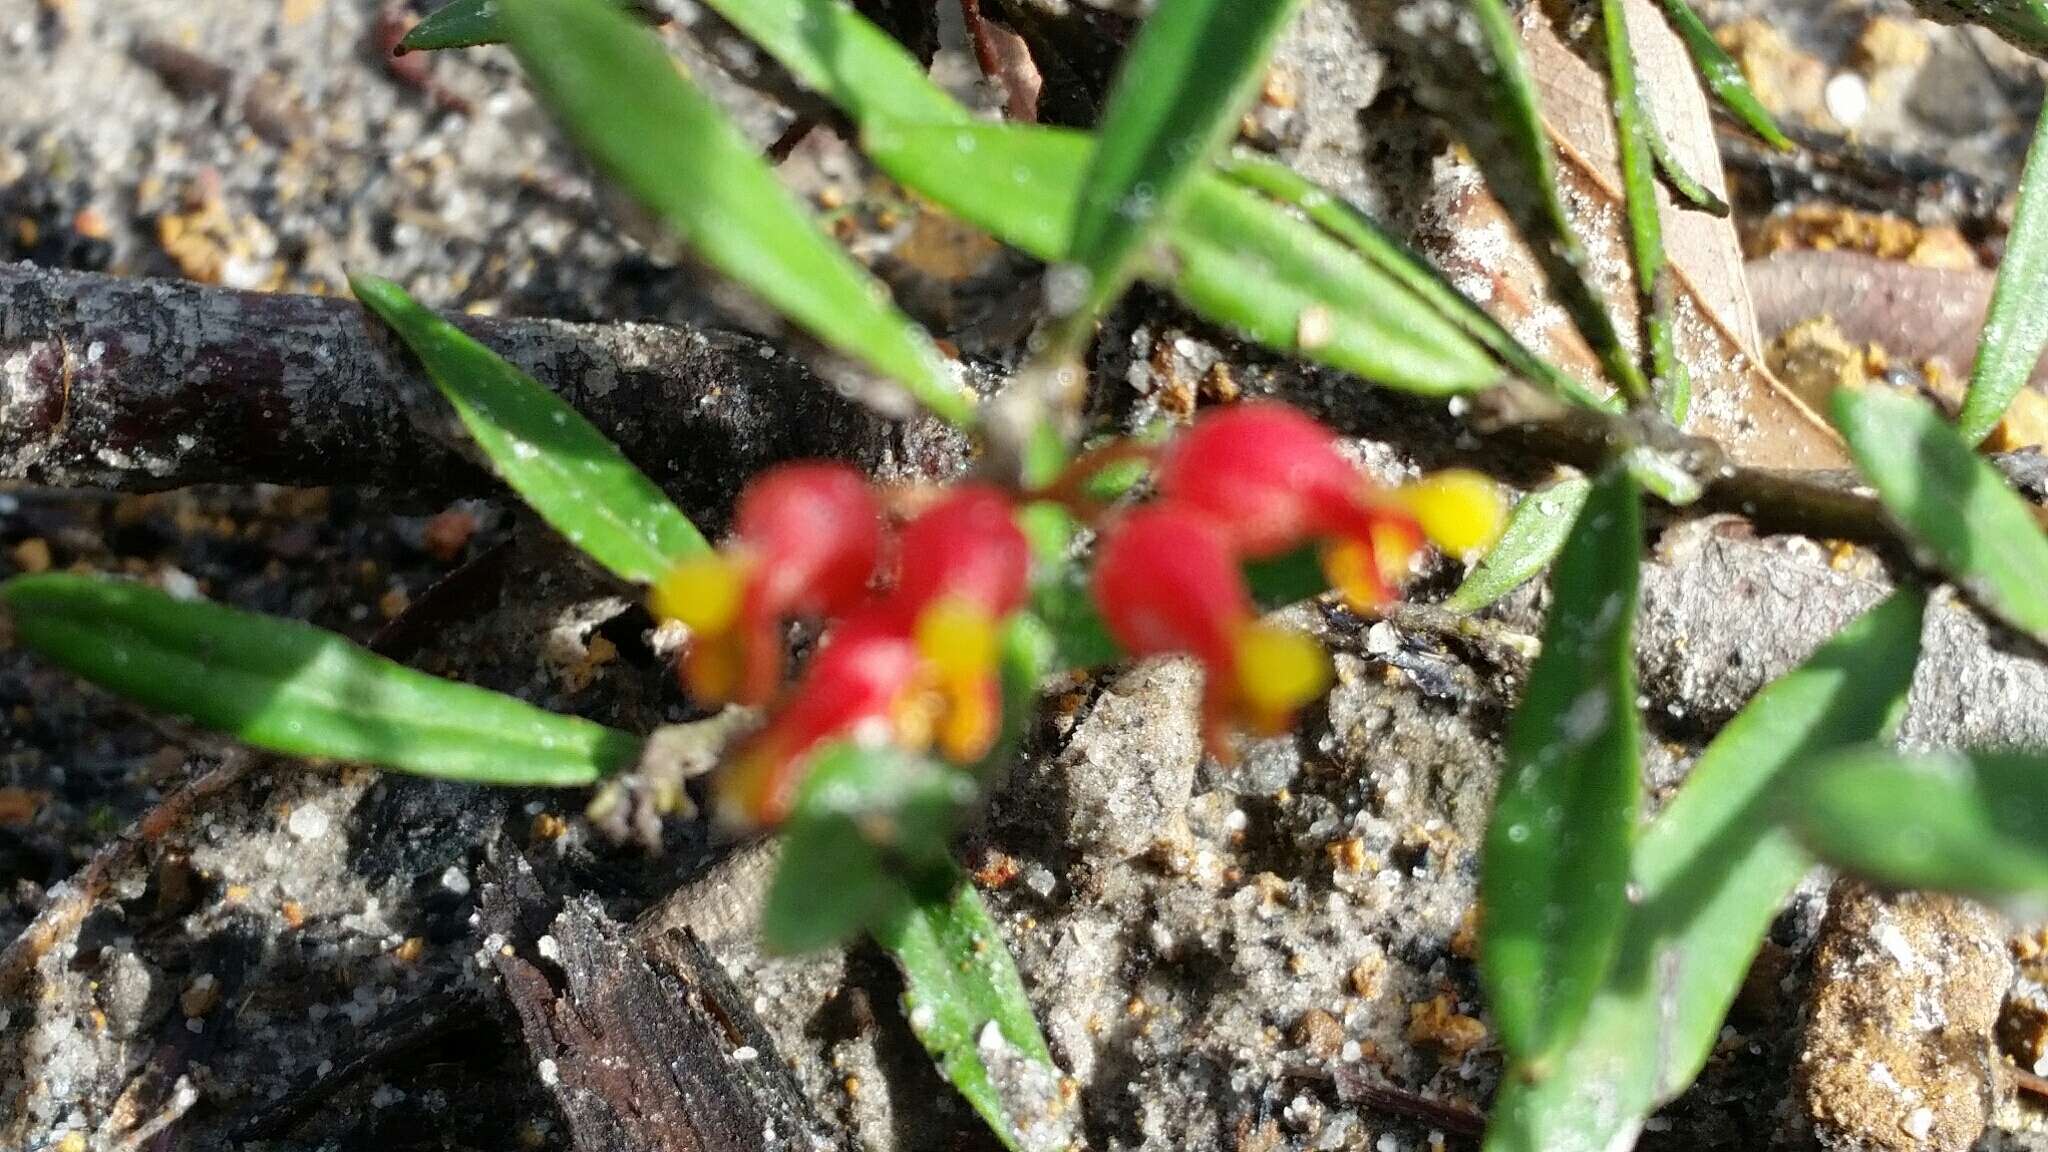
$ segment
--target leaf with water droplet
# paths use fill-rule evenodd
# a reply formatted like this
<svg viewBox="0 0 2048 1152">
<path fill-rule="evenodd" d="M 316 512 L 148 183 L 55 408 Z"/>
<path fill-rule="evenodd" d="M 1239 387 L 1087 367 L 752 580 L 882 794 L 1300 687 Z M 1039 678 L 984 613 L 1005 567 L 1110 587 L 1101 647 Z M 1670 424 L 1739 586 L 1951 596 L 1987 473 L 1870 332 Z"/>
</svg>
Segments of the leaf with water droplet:
<svg viewBox="0 0 2048 1152">
<path fill-rule="evenodd" d="M 625 580 L 651 584 L 683 558 L 708 550 L 706 542 L 688 518 L 593 426 L 565 402 L 389 281 L 360 275 L 350 280 L 358 299 L 394 329 L 418 357 L 499 475 L 549 524 L 601 564 Z"/>
<path fill-rule="evenodd" d="M 1122 292 L 1139 248 L 1178 208 L 1191 181 L 1223 143 L 1235 134 L 1239 118 L 1260 80 L 1272 49 L 1300 0 L 1163 0 L 1143 24 L 1124 57 L 1097 127 L 1097 143 L 1080 183 L 1068 257 L 1086 270 L 1092 284 L 1084 313 L 1092 315 Z"/>
<path fill-rule="evenodd" d="M 1572 1039 L 1608 969 L 1626 908 L 1625 887 L 1641 795 L 1640 748 L 1632 645 L 1642 542 L 1640 496 L 1629 473 L 1616 467 L 1595 482 L 1554 567 L 1543 646 L 1507 730 L 1505 768 L 1483 851 L 1481 973 L 1504 1048 L 1522 1067 L 1541 1074 L 1552 1056 Z"/>
<path fill-rule="evenodd" d="M 2040 116 L 2021 184 L 2013 225 L 2009 232 L 1966 398 L 1957 421 L 1964 440 L 1975 445 L 1997 426 L 2014 397 L 2027 384 L 2048 340 L 2048 115 Z"/>
<path fill-rule="evenodd" d="M 832 242 L 720 108 L 679 71 L 656 37 L 600 0 L 499 0 L 508 39 L 543 101 L 590 156 L 677 234 L 705 262 L 750 290 L 818 339 L 902 385 L 920 404 L 947 421 L 964 426 L 975 417 L 974 399 L 953 380 L 929 335 L 893 305 L 881 283 Z"/>
<path fill-rule="evenodd" d="M 2048 896 L 2048 753 L 2003 751 L 1943 752 L 1908 755 L 1883 747 L 1867 747 L 1834 755 L 1814 764 L 1789 803 L 1790 818 L 1802 841 L 1831 864 L 1894 887 L 1953 891 L 1991 899 L 2015 898 Z"/>
<path fill-rule="evenodd" d="M 1538 1081 L 1510 1067 L 1491 1111 L 1486 1152 L 1545 1152 L 1621 1148 L 1654 1109 L 1681 1094 L 1704 1066 L 1720 1035 L 1722 1024 L 1771 922 L 1813 862 L 1774 816 L 1782 793 L 1816 756 L 1889 734 L 1903 714 L 1921 638 L 1925 596 L 1909 587 L 1852 623 L 1797 668 L 1764 688 L 1709 745 L 1674 798 L 1637 840 L 1630 871 L 1634 900 L 1623 923 L 1618 951 L 1575 1037 L 1551 1062 L 1560 1072 Z"/>
<path fill-rule="evenodd" d="M 2019 49 L 2038 57 L 2048 57 L 2048 4 L 2041 0 L 1913 0 L 1914 7 L 1922 17 L 1946 24 L 1976 24 L 1988 28 Z"/>
<path fill-rule="evenodd" d="M 947 1078 L 1011 1149 L 1060 1148 L 1068 1143 L 1056 1133 L 1072 1124 L 1071 1105 L 1060 1098 L 1059 1074 L 1033 1016 L 1031 1005 L 1004 939 L 972 883 L 955 868 L 946 886 L 914 893 L 907 889 L 892 915 L 874 930 L 875 940 L 895 958 L 905 977 L 905 1003 L 913 1029 Z M 985 1039 L 990 1023 L 1030 1075 L 1011 1068 L 1000 1076 L 992 1072 Z"/>
<path fill-rule="evenodd" d="M 182 601 L 142 584 L 69 574 L 21 576 L 0 585 L 0 601 L 11 611 L 18 642 L 111 692 L 151 708 L 179 716 L 254 746 L 290 755 L 359 762 L 442 779 L 520 786 L 585 786 L 634 762 L 641 745 L 639 738 L 579 718 L 554 715 L 512 697 L 420 673 L 357 647 L 338 635 L 300 623 L 252 614 L 209 603 Z"/>
<path fill-rule="evenodd" d="M 456 49 L 500 43 L 505 39 L 497 0 L 453 0 L 430 13 L 406 33 L 398 45 L 399 52 Z M 637 0 L 614 0 L 621 9 L 651 19 L 659 19 L 658 15 Z"/>
<path fill-rule="evenodd" d="M 1793 146 L 1753 90 L 1741 68 L 1716 41 L 1711 31 L 1686 0 L 1661 0 L 1670 25 L 1682 40 L 1708 88 L 1735 117 L 1768 143 L 1781 150 L 1790 150 Z"/>
<path fill-rule="evenodd" d="M 2048 539 L 2028 506 L 1931 406 L 1906 394 L 1874 388 L 1837 390 L 1833 399 L 1833 419 L 1848 443 L 1859 471 L 1870 481 L 1894 521 L 1953 580 L 1988 610 L 2040 641 L 2048 644 L 2048 590 L 2041 581 L 2048 568 Z"/>
<path fill-rule="evenodd" d="M 1499 540 L 1442 606 L 1450 611 L 1464 613 L 1475 612 L 1494 603 L 1543 571 L 1561 548 L 1591 490 L 1591 481 L 1572 475 L 1533 491 L 1517 504 Z"/>
</svg>

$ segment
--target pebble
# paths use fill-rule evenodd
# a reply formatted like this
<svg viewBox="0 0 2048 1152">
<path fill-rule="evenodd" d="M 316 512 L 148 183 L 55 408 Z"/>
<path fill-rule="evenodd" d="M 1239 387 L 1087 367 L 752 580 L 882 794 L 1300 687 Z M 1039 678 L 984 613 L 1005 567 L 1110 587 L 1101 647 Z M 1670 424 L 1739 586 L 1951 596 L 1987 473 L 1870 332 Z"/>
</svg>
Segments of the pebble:
<svg viewBox="0 0 2048 1152">
<path fill-rule="evenodd" d="M 330 829 L 331 819 L 324 809 L 311 805 L 294 808 L 287 821 L 287 830 L 294 837 L 304 842 L 323 837 Z"/>
<path fill-rule="evenodd" d="M 1965 1152 L 1983 1132 L 1990 1112 L 1988 1073 L 1996 1060 L 1992 1033 L 2012 974 L 2001 927 L 1992 915 L 1960 898 L 1915 893 L 1883 894 L 1850 880 L 1836 884 L 1815 951 L 1808 1017 L 1796 1066 L 1796 1095 L 1822 1148 L 1863 1152 Z"/>
</svg>

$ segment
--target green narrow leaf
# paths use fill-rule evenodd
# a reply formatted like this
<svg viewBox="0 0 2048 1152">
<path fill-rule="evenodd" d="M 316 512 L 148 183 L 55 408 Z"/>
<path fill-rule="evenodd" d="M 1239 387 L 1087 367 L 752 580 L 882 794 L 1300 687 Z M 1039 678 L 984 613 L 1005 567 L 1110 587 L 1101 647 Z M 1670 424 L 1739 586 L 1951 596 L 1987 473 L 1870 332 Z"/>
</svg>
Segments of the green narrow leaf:
<svg viewBox="0 0 2048 1152">
<path fill-rule="evenodd" d="M 1662 385 L 1667 415 L 1682 425 L 1690 400 L 1690 377 L 1675 350 L 1673 332 L 1674 303 L 1663 244 L 1660 206 L 1656 193 L 1656 131 L 1644 108 L 1636 77 L 1634 56 L 1629 40 L 1623 0 L 1602 0 L 1602 44 L 1608 65 L 1630 249 L 1639 299 L 1639 324 L 1654 386 Z"/>
<path fill-rule="evenodd" d="M 1987 609 L 2037 639 L 2048 643 L 2048 587 L 2041 582 L 2048 571 L 2048 541 L 2028 507 L 1929 404 L 1886 389 L 1837 390 L 1832 403 L 1834 423 L 1844 436 L 1859 470 L 1872 484 L 1890 514 L 1916 543 L 1926 550 L 1945 573 Z"/>
<path fill-rule="evenodd" d="M 1487 176 L 1488 185 L 1528 240 L 1554 293 L 1624 396 L 1639 401 L 1650 395 L 1648 386 L 1624 344 L 1599 289 L 1589 280 L 1590 259 L 1558 192 L 1557 166 L 1513 16 L 1504 0 L 1467 0 L 1490 71 L 1481 80 L 1486 97 L 1473 109 L 1451 110 L 1475 144 L 1473 150 Z"/>
<path fill-rule="evenodd" d="M 705 4 L 778 62 L 800 82 L 844 111 L 857 125 L 884 118 L 911 123 L 949 123 L 969 120 L 968 111 L 931 80 L 924 67 L 898 42 L 842 0 L 702 0 Z"/>
<path fill-rule="evenodd" d="M 2015 216 L 2002 260 L 1968 391 L 1958 421 L 1959 433 L 1971 445 L 1980 442 L 1996 427 L 2015 395 L 2026 386 L 2048 340 L 2048 114 L 2040 115 L 2021 185 Z"/>
<path fill-rule="evenodd" d="M 783 853 L 765 901 L 761 928 L 764 946 L 778 953 L 798 953 L 826 947 L 883 923 L 895 914 L 906 883 L 941 876 L 940 891 L 953 873 L 947 853 L 949 839 L 976 790 L 969 777 L 897 749 L 838 744 L 819 751 L 798 793 L 782 835 Z"/>
<path fill-rule="evenodd" d="M 406 52 L 471 47 L 501 42 L 505 38 L 497 16 L 495 0 L 453 0 L 428 15 L 412 28 L 400 42 L 399 49 Z"/>
<path fill-rule="evenodd" d="M 603 566 L 627 581 L 651 584 L 681 560 L 709 548 L 691 521 L 596 428 L 564 401 L 387 280 L 358 275 L 349 281 L 358 299 L 396 331 L 421 361 L 497 473 L 541 518 Z"/>
<path fill-rule="evenodd" d="M 1423 259 L 1351 203 L 1274 160 L 1254 154 L 1237 152 L 1222 157 L 1217 166 L 1225 176 L 1295 209 L 1426 302 L 1465 333 L 1488 348 L 1508 368 L 1562 398 L 1584 406 L 1613 411 L 1621 406 L 1608 397 L 1598 396 L 1522 343 L 1512 332 L 1466 296 Z"/>
<path fill-rule="evenodd" d="M 185 602 L 136 583 L 68 574 L 21 576 L 0 585 L 0 599 L 12 612 L 19 641 L 81 677 L 137 703 L 186 718 L 258 747 L 290 755 L 356 761 L 442 779 L 524 786 L 582 786 L 633 763 L 641 747 L 638 738 L 582 719 L 556 715 L 495 692 L 426 675 L 365 651 L 322 629 L 200 602 Z"/>
<path fill-rule="evenodd" d="M 1507 731 L 1505 769 L 1483 850 L 1481 974 L 1504 1048 L 1521 1066 L 1539 1075 L 1553 1054 L 1572 1039 L 1608 969 L 1627 907 L 1625 887 L 1640 802 L 1640 752 L 1632 642 L 1642 543 L 1640 497 L 1632 479 L 1618 467 L 1596 482 L 1556 564 L 1542 650 Z"/>
<path fill-rule="evenodd" d="M 1708 88 L 1737 119 L 1773 147 L 1789 151 L 1793 145 L 1758 98 L 1740 67 L 1717 42 L 1712 33 L 1686 0 L 1661 0 L 1670 24 L 1684 42 Z"/>
<path fill-rule="evenodd" d="M 1801 840 L 1830 863 L 1892 886 L 1948 890 L 1989 898 L 2048 895 L 2048 756 L 2038 752 L 1940 752 L 1910 757 L 1879 746 L 1839 753 L 1814 766 L 1804 786 L 1794 792 L 1790 809 Z"/>
<path fill-rule="evenodd" d="M 1692 208 L 1720 218 L 1727 218 L 1732 212 L 1731 206 L 1697 177 L 1687 170 L 1673 149 L 1670 140 L 1655 121 L 1645 104 L 1641 109 L 1647 128 L 1647 136 L 1657 169 L 1676 197 L 1684 201 Z"/>
<path fill-rule="evenodd" d="M 713 268 L 749 288 L 812 335 L 896 381 L 935 415 L 964 426 L 974 418 L 974 400 L 953 381 L 929 336 L 891 303 L 879 282 L 831 241 L 720 109 L 682 74 L 654 36 L 600 0 L 498 0 L 511 45 L 544 101 L 588 155 L 659 217 Z"/>
<path fill-rule="evenodd" d="M 454 49 L 501 43 L 505 38 L 496 0 L 453 0 L 432 12 L 413 27 L 398 45 L 398 52 Z M 653 18 L 657 15 L 635 0 L 614 0 L 622 10 Z"/>
<path fill-rule="evenodd" d="M 2040 0 L 1912 0 L 1920 16 L 1945 24 L 1976 24 L 1990 29 L 2019 49 L 2037 57 L 2048 56 L 2048 4 Z"/>
<path fill-rule="evenodd" d="M 1059 1125 L 1058 1072 L 1034 1018 L 1028 997 L 1006 945 L 974 886 L 956 870 L 944 895 L 904 900 L 874 935 L 877 942 L 894 956 L 906 979 L 904 1002 L 913 1029 L 947 1078 L 1011 1150 L 1062 1146 L 1041 1135 L 1047 1127 Z M 999 1074 L 991 1070 L 990 1026 L 1008 1046 L 1011 1067 Z"/>
<path fill-rule="evenodd" d="M 1125 55 L 1096 132 L 1098 142 L 1080 183 L 1068 258 L 1088 272 L 1089 292 L 1083 316 L 1093 315 L 1124 290 L 1136 253 L 1159 222 L 1175 213 L 1190 181 L 1222 144 L 1235 134 L 1239 118 L 1260 80 L 1272 48 L 1297 7 L 1299 0 L 1163 0 L 1144 23 Z"/>
<path fill-rule="evenodd" d="M 1225 178 L 1204 172 L 1194 180 L 1180 215 L 1168 226 L 1166 241 L 1177 258 L 1144 271 L 1198 312 L 1277 349 L 1290 351 L 1400 390 L 1440 396 L 1496 384 L 1501 374 L 1482 347 L 1402 284 L 1314 225 Z M 1075 214 L 1077 180 L 1087 160 L 1090 138 L 1077 132 L 1028 126 L 980 123 L 954 126 L 871 125 L 862 147 L 885 173 L 956 215 L 1041 260 L 1060 261 Z"/>
<path fill-rule="evenodd" d="M 1711 743 L 1674 799 L 1638 840 L 1631 871 L 1636 893 L 1614 961 L 1576 1038 L 1553 1061 L 1559 1073 L 1535 1082 L 1511 1068 L 1494 1103 L 1487 1152 L 1590 1152 L 1623 1147 L 1655 1108 L 1680 1094 L 1705 1066 L 1743 979 L 1774 917 L 1813 862 L 1772 815 L 1781 789 L 1817 755 L 1889 734 L 1903 713 L 1920 642 L 1925 596 L 1904 588 L 1838 634 L 1798 668 L 1767 686 Z"/>
<path fill-rule="evenodd" d="M 1531 492 L 1517 504 L 1498 542 L 1443 604 L 1446 610 L 1462 613 L 1476 612 L 1496 602 L 1544 570 L 1563 545 L 1591 491 L 1591 482 L 1579 476 L 1563 478 Z"/>
<path fill-rule="evenodd" d="M 1420 395 L 1442 396 L 1483 389 L 1498 383 L 1501 371 L 1478 345 L 1396 281 L 1312 225 L 1298 219 L 1247 189 L 1213 176 L 1196 182 L 1182 209 L 1182 225 L 1167 237 L 1176 258 L 1171 288 L 1191 308 L 1240 331 L 1269 347 L 1337 367 L 1384 385 Z"/>
</svg>

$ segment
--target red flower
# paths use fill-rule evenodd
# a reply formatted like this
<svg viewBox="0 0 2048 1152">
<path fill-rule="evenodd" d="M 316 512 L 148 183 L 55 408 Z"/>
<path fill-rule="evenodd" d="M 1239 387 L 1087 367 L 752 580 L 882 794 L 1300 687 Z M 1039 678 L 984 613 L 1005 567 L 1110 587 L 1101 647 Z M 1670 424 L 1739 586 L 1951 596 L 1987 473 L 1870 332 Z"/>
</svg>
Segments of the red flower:
<svg viewBox="0 0 2048 1152">
<path fill-rule="evenodd" d="M 1017 525 L 1010 496 L 985 484 L 958 487 L 907 524 L 900 537 L 901 569 L 896 586 L 881 611 L 915 641 L 935 703 L 932 737 L 942 755 L 960 764 L 979 759 L 991 747 L 1000 726 L 999 634 L 1005 620 L 1023 606 L 1029 590 L 1030 554 L 1028 542 Z"/>
<path fill-rule="evenodd" d="M 691 629 L 691 643 L 681 671 L 686 688 L 704 703 L 763 704 L 772 697 L 783 676 L 784 648 L 783 628 L 792 618 L 840 616 L 864 599 L 882 550 L 881 509 L 864 478 L 854 469 L 840 464 L 798 463 L 773 468 L 749 485 L 737 506 L 733 539 L 720 553 L 686 560 L 654 586 L 650 603 L 657 616 L 679 620 Z"/>
<path fill-rule="evenodd" d="M 1314 542 L 1322 545 L 1324 569 L 1331 583 L 1354 608 L 1366 609 L 1388 601 L 1426 539 L 1458 555 L 1486 545 L 1497 534 L 1504 508 L 1492 484 L 1472 473 L 1445 472 L 1397 489 L 1379 489 L 1341 454 L 1337 434 L 1300 412 L 1279 403 L 1253 401 L 1204 415 L 1171 446 L 1159 468 L 1158 487 L 1162 501 L 1198 511 L 1214 521 L 1232 552 L 1245 561 L 1273 558 Z"/>
<path fill-rule="evenodd" d="M 1318 646 L 1307 635 L 1259 623 L 1229 534 L 1210 517 L 1165 501 L 1132 512 L 1112 530 L 1101 550 L 1094 576 L 1095 598 L 1112 636 L 1133 657 L 1175 652 L 1191 653 L 1205 666 L 1204 733 L 1212 754 L 1228 759 L 1227 732 L 1236 727 L 1266 736 L 1286 731 L 1299 708 L 1328 686 L 1328 665 Z"/>
<path fill-rule="evenodd" d="M 836 739 L 897 740 L 905 737 L 904 726 L 918 727 L 918 717 L 906 714 L 906 706 L 915 702 L 922 663 L 913 640 L 881 620 L 867 619 L 843 624 L 824 642 L 797 685 L 763 728 L 746 741 L 721 775 L 717 791 L 718 814 L 727 823 L 744 827 L 775 825 L 787 817 L 810 757 L 822 744 Z M 920 733 L 911 731 L 912 743 Z"/>
<path fill-rule="evenodd" d="M 747 826 L 770 825 L 785 819 L 810 758 L 823 743 L 841 738 L 885 740 L 919 751 L 932 747 L 954 762 L 971 762 L 987 752 L 999 729 L 1002 711 L 996 648 L 1002 623 L 1022 606 L 1028 593 L 1030 552 L 1007 496 L 995 488 L 970 484 L 954 490 L 908 523 L 900 535 L 902 563 L 895 589 L 835 627 L 765 727 L 744 745 L 719 784 L 719 810 L 726 821 Z"/>
</svg>

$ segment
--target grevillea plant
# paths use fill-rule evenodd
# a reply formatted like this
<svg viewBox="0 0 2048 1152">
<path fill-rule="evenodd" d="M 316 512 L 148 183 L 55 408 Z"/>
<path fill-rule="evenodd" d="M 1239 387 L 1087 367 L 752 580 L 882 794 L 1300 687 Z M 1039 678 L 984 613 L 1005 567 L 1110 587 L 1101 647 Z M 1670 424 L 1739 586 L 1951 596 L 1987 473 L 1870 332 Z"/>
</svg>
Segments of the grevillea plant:
<svg viewBox="0 0 2048 1152">
<path fill-rule="evenodd" d="M 1901 756 L 1887 749 L 1916 661 L 1925 595 L 1906 586 L 1755 698 L 1716 738 L 1661 813 L 1645 820 L 1633 648 L 1645 492 L 1678 503 L 1714 482 L 1665 467 L 1648 447 L 1686 407 L 1652 186 L 1660 179 L 1698 210 L 1725 210 L 1679 167 L 1641 104 L 1620 0 L 1600 6 L 1644 327 L 1632 353 L 1589 282 L 1506 4 L 1468 0 L 1436 49 L 1475 52 L 1476 116 L 1459 126 L 1606 372 L 1612 400 L 1544 361 L 1363 214 L 1268 158 L 1227 151 L 1227 137 L 1296 4 L 1286 0 L 1161 0 L 1092 133 L 975 121 L 902 48 L 840 0 L 702 0 L 847 118 L 868 158 L 907 188 L 1079 283 L 1013 390 L 1061 372 L 1127 283 L 1143 279 L 1249 340 L 1422 397 L 1525 381 L 1607 429 L 1606 460 L 1506 507 L 1492 481 L 1460 470 L 1379 486 L 1345 458 L 1336 432 L 1277 402 L 1249 401 L 1201 414 L 1175 437 L 1079 447 L 1067 396 L 1053 388 L 1005 418 L 958 383 L 939 348 L 814 221 L 713 101 L 677 69 L 631 5 L 598 0 L 457 0 L 413 31 L 413 49 L 509 42 L 539 95 L 601 169 L 673 229 L 698 258 L 976 442 L 984 467 L 950 485 L 884 492 L 841 463 L 791 462 L 749 480 L 719 548 L 587 422 L 536 382 L 389 282 L 360 276 L 356 296 L 408 345 L 500 477 L 546 522 L 687 634 L 675 675 L 698 704 L 733 708 L 719 728 L 739 731 L 706 784 L 715 820 L 736 835 L 777 834 L 783 852 L 761 919 L 768 946 L 798 951 L 868 933 L 902 965 L 910 1023 L 949 1079 L 1010 1148 L 1059 1147 L 1074 1107 L 994 922 L 951 856 L 952 838 L 1014 753 L 1046 677 L 1169 652 L 1200 662 L 1206 747 L 1227 760 L 1244 737 L 1283 733 L 1331 681 L 1319 643 L 1264 618 L 1266 608 L 1327 593 L 1361 614 L 1385 610 L 1428 547 L 1477 563 L 1448 606 L 1475 612 L 1554 565 L 1543 645 L 1507 731 L 1504 776 L 1483 855 L 1481 976 L 1507 1064 L 1486 1140 L 1496 1152 L 1619 1148 L 1701 1069 L 1771 916 L 1818 855 L 1884 879 L 2012 898 L 2048 888 L 2048 757 L 2014 752 Z M 687 812 L 688 782 L 664 776 L 652 740 L 404 668 L 321 631 L 94 577 L 20 576 L 0 588 L 20 641 L 104 687 L 267 749 L 473 782 L 596 789 L 593 814 Z M 1841 395 L 1835 423 L 1905 541 L 2007 626 L 2048 643 L 2048 537 L 1969 444 L 1995 421 L 2042 349 L 2048 208 L 2030 170 L 1961 435 L 1924 404 L 1880 393 Z M 1664 3 L 1713 90 L 1755 132 L 1785 140 L 1683 0 Z M 2037 3 L 1968 6 L 2025 43 Z M 807 659 L 792 668 L 786 641 L 798 621 L 823 630 Z"/>
</svg>

